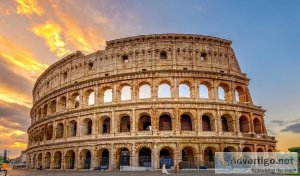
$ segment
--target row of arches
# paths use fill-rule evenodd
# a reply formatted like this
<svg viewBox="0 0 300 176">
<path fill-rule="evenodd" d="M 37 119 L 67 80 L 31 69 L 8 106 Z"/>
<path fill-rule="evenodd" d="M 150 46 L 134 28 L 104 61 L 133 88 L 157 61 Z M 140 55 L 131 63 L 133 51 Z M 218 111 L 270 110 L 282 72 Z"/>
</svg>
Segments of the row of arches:
<svg viewBox="0 0 300 176">
<path fill-rule="evenodd" d="M 51 156 L 51 152 L 45 152 L 44 158 L 41 152 L 38 155 L 34 154 L 32 158 L 29 158 L 30 168 L 32 169 L 41 167 L 45 169 L 90 169 L 93 167 L 97 167 L 101 166 L 103 167 L 110 168 L 110 164 L 113 164 L 117 169 L 121 166 L 132 166 L 132 154 L 129 148 L 124 147 L 119 149 L 112 155 L 109 150 L 110 149 L 104 148 L 97 150 L 94 154 L 88 149 L 82 149 L 78 155 L 78 157 L 74 150 L 68 150 L 64 155 L 59 151 L 54 152 L 53 156 Z M 161 168 L 163 164 L 166 164 L 166 167 L 169 168 L 174 165 L 175 156 L 175 152 L 173 148 L 168 146 L 165 146 L 160 149 L 156 156 L 154 155 L 152 149 L 147 147 L 141 147 L 137 152 L 137 158 L 138 160 L 137 165 L 143 167 L 154 167 L 155 160 L 158 160 L 158 165 L 155 167 Z M 180 167 L 185 168 L 197 166 L 204 166 L 210 168 L 214 167 L 214 164 L 216 148 L 212 147 L 206 147 L 203 151 L 201 160 L 196 151 L 193 147 L 189 146 L 185 146 L 180 152 L 179 161 Z M 225 148 L 224 147 L 223 152 L 237 152 L 237 148 L 233 146 L 229 146 Z M 274 152 L 270 148 L 266 151 L 262 148 L 257 148 L 255 152 Z M 244 147 L 241 152 L 254 152 L 252 148 L 248 147 Z M 112 161 L 112 156 L 117 160 Z M 50 162 L 52 158 L 53 162 Z"/>
<path fill-rule="evenodd" d="M 54 127 L 53 124 L 49 124 L 38 132 L 34 131 L 30 133 L 29 137 L 30 141 L 34 143 L 43 140 L 45 135 L 45 140 L 60 139 L 64 137 L 69 137 L 82 136 L 94 134 L 103 134 L 112 133 L 111 129 L 114 128 L 115 132 L 131 132 L 133 127 L 132 128 L 133 119 L 128 115 L 121 115 L 115 122 L 116 126 L 112 128 L 112 119 L 108 116 L 104 116 L 95 122 L 90 118 L 86 118 L 81 121 L 79 126 L 76 118 L 67 122 L 68 123 L 58 122 Z M 244 133 L 253 132 L 257 134 L 261 134 L 264 133 L 264 126 L 261 119 L 256 117 L 251 121 L 247 116 L 241 116 L 237 119 L 239 125 L 237 128 L 235 120 L 231 115 L 227 114 L 222 115 L 218 121 L 212 117 L 212 115 L 208 113 L 203 114 L 197 121 L 191 114 L 187 113 L 183 113 L 179 118 L 179 122 L 180 124 L 179 129 L 182 131 L 197 131 L 200 129 L 195 126 L 199 125 L 201 131 L 217 131 L 217 123 L 220 123 L 218 131 L 227 132 L 240 132 Z M 136 131 L 151 131 L 154 129 L 160 131 L 170 131 L 174 130 L 177 122 L 175 118 L 168 113 L 163 113 L 159 116 L 158 121 L 154 121 L 149 114 L 145 113 L 141 113 L 141 114 L 137 121 Z"/>
<path fill-rule="evenodd" d="M 79 108 L 82 106 L 92 106 L 99 102 L 108 103 L 113 102 L 113 92 L 117 92 L 120 94 L 119 101 L 128 101 L 132 100 L 132 87 L 127 84 L 122 85 L 119 90 L 113 91 L 113 88 L 109 87 L 105 87 L 100 92 L 96 92 L 95 90 L 91 88 L 86 90 L 82 93 L 78 92 L 72 92 L 69 96 L 63 95 L 39 107 L 33 112 L 34 120 L 37 120 L 48 115 L 65 110 L 68 108 Z M 213 99 L 217 95 L 216 99 L 227 101 L 229 101 L 232 94 L 228 84 L 222 83 L 219 84 L 216 89 L 208 82 L 202 82 L 198 87 L 198 94 L 200 99 Z M 157 98 L 170 98 L 174 97 L 171 83 L 167 81 L 163 81 L 158 85 L 157 90 Z M 194 90 L 189 82 L 185 81 L 180 83 L 178 87 L 178 98 L 193 98 L 195 90 Z M 137 92 L 138 99 L 150 99 L 153 95 L 150 84 L 145 82 L 140 84 L 138 88 L 138 94 Z M 235 102 L 248 102 L 248 96 L 246 90 L 240 86 L 236 86 L 234 90 L 233 89 L 234 94 L 233 95 Z"/>
</svg>

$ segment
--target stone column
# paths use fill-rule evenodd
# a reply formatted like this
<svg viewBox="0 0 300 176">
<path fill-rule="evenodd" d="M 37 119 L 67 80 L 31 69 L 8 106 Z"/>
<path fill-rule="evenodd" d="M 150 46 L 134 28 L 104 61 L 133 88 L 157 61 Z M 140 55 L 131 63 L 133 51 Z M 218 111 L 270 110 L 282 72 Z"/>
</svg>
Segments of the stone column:
<svg viewBox="0 0 300 176">
<path fill-rule="evenodd" d="M 135 109 L 132 109 L 131 126 L 130 124 L 131 128 L 130 132 L 131 130 L 131 135 L 134 136 L 136 132 L 136 121 L 137 119 L 136 118 Z"/>
<path fill-rule="evenodd" d="M 132 150 L 131 155 L 130 159 L 131 157 L 131 165 L 134 166 L 138 166 L 138 154 L 136 152 L 136 146 L 134 142 L 132 145 Z"/>
<path fill-rule="evenodd" d="M 61 158 L 62 156 L 61 161 L 61 169 L 65 169 L 66 168 L 65 165 L 65 156 L 64 158 L 65 154 L 64 148 L 61 152 L 62 155 Z"/>
<path fill-rule="evenodd" d="M 90 170 L 93 170 L 96 166 L 97 168 L 97 161 L 96 163 L 97 154 L 97 150 L 95 146 L 94 145 L 91 149 L 91 156 L 92 154 L 91 161 L 91 166 Z"/>
<path fill-rule="evenodd" d="M 152 162 L 151 160 L 152 164 L 153 170 L 157 170 L 159 167 L 159 157 L 157 148 L 157 144 L 155 142 L 153 147 L 152 154 L 152 158 L 151 156 Z"/>
<path fill-rule="evenodd" d="M 253 114 L 251 111 L 250 115 L 249 122 L 250 127 L 249 128 L 251 133 L 254 134 L 255 132 L 254 131 L 253 118 Z"/>
<path fill-rule="evenodd" d="M 114 143 L 111 143 L 109 154 L 109 170 L 111 171 L 117 168 L 116 167 L 115 164 L 116 166 L 114 155 L 115 157 L 114 152 L 115 152 L 114 149 Z"/>
</svg>

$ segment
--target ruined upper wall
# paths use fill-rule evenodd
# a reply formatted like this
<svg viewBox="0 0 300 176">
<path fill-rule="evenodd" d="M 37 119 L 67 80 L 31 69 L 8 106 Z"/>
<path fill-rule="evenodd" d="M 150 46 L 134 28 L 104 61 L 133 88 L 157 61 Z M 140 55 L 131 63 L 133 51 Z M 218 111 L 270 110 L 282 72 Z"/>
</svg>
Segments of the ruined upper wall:
<svg viewBox="0 0 300 176">
<path fill-rule="evenodd" d="M 214 37 L 200 35 L 184 34 L 153 34 L 151 35 L 144 35 L 107 41 L 105 50 L 97 51 L 91 54 L 85 55 L 80 52 L 73 53 L 67 56 L 50 66 L 38 79 L 35 84 L 33 91 L 34 102 L 45 95 L 56 89 L 64 87 L 79 82 L 91 79 L 96 78 L 128 73 L 143 72 L 161 70 L 177 70 L 219 72 L 240 76 L 246 78 L 245 74 L 241 73 L 241 71 L 233 50 L 230 46 L 231 41 Z"/>
</svg>

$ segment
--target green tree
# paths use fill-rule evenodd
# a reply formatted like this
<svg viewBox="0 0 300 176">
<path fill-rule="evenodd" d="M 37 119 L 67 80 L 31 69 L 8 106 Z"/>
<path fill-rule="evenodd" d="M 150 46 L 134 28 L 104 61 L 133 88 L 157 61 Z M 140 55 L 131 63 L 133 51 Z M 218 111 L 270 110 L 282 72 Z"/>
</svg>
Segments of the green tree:
<svg viewBox="0 0 300 176">
<path fill-rule="evenodd" d="M 298 154 L 298 161 L 300 161 L 300 147 L 291 147 L 293 148 L 289 148 L 288 151 L 293 152 L 297 152 Z"/>
</svg>

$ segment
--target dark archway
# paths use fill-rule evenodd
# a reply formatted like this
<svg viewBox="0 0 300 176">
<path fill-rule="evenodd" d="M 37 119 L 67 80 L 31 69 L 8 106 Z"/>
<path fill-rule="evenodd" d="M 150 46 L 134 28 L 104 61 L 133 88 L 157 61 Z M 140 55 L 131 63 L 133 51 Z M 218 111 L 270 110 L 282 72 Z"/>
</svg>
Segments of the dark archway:
<svg viewBox="0 0 300 176">
<path fill-rule="evenodd" d="M 168 147 L 165 147 L 161 149 L 160 152 L 159 159 L 160 157 L 160 168 L 162 168 L 162 165 L 165 164 L 166 164 L 166 168 L 169 168 L 174 165 L 173 158 L 173 151 L 172 149 Z"/>
<path fill-rule="evenodd" d="M 126 148 L 124 148 L 120 150 L 119 155 L 120 161 L 119 159 L 120 166 L 130 166 L 130 153 L 128 149 Z"/>
<path fill-rule="evenodd" d="M 172 130 L 172 120 L 170 116 L 166 114 L 162 115 L 159 117 L 159 130 L 162 131 L 167 131 Z"/>
<path fill-rule="evenodd" d="M 204 165 L 208 168 L 213 168 L 215 165 L 214 155 L 215 153 L 215 149 L 211 148 L 212 147 L 207 147 L 204 151 Z"/>
<path fill-rule="evenodd" d="M 131 127 L 130 122 L 130 117 L 128 116 L 123 116 L 120 121 L 120 132 L 130 132 Z"/>
<path fill-rule="evenodd" d="M 140 117 L 139 126 L 139 131 L 150 131 L 151 129 L 151 117 L 148 115 L 143 115 Z"/>
<path fill-rule="evenodd" d="M 181 115 L 181 130 L 186 131 L 192 131 L 192 121 L 190 116 L 186 114 L 182 114 L 184 115 Z"/>
<path fill-rule="evenodd" d="M 111 118 L 107 117 L 103 120 L 102 129 L 102 133 L 110 133 L 110 119 Z"/>
<path fill-rule="evenodd" d="M 209 116 L 205 115 L 203 115 L 202 118 L 202 131 L 212 131 L 210 120 Z"/>
<path fill-rule="evenodd" d="M 67 152 L 65 158 L 65 163 L 66 169 L 74 169 L 75 167 L 75 152 L 72 150 L 71 150 Z"/>
<path fill-rule="evenodd" d="M 139 166 L 147 167 L 151 167 L 151 150 L 148 148 L 144 148 L 146 147 L 142 148 L 139 152 Z"/>
</svg>

